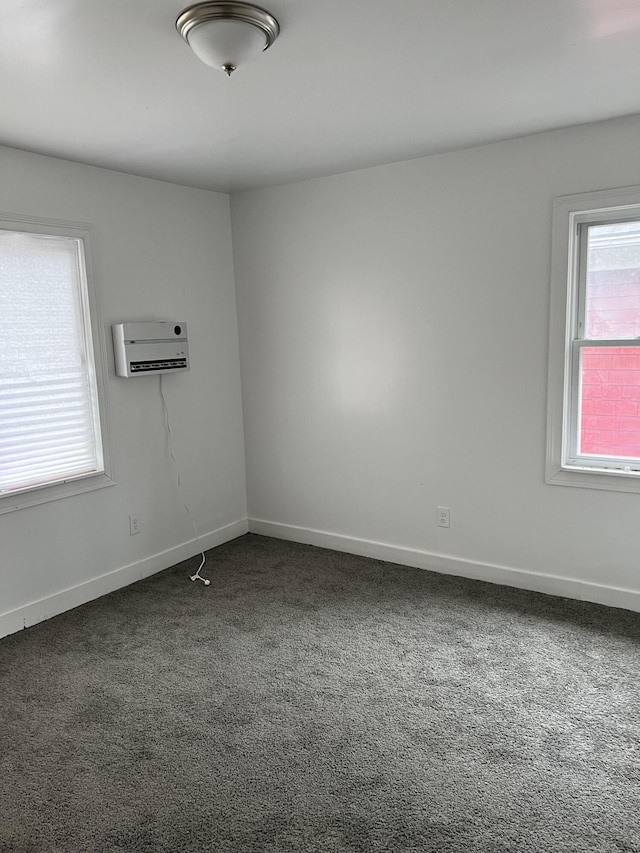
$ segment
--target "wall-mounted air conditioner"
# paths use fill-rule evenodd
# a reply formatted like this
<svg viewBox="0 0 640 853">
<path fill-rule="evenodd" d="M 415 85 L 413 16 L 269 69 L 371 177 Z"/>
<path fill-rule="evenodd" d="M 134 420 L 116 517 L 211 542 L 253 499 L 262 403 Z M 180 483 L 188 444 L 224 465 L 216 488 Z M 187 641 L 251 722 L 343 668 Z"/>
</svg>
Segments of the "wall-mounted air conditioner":
<svg viewBox="0 0 640 853">
<path fill-rule="evenodd" d="M 116 371 L 116 375 L 127 378 L 152 374 L 172 373 L 189 370 L 189 353 L 187 327 L 185 322 L 139 322 L 116 324 L 112 326 Z"/>
</svg>

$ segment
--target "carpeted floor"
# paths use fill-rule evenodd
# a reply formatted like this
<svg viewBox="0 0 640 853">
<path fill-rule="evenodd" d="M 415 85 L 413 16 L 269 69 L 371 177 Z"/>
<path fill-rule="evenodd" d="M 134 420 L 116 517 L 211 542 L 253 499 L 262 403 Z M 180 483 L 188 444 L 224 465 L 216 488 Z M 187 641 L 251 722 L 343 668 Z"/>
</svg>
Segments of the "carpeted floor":
<svg viewBox="0 0 640 853">
<path fill-rule="evenodd" d="M 640 849 L 640 615 L 426 572 L 248 534 L 208 554 L 209 588 L 188 581 L 197 561 L 188 562 L 104 598 L 0 641 L 0 852 L 5 853 L 90 853 L 94 851 L 262 853 L 525 853 L 628 853 Z"/>
</svg>

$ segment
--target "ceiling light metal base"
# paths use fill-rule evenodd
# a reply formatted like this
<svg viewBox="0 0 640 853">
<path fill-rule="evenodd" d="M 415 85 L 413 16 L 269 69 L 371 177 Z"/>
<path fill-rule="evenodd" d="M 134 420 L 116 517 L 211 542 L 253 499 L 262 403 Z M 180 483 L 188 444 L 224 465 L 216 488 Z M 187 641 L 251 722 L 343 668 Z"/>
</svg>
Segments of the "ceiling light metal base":
<svg viewBox="0 0 640 853">
<path fill-rule="evenodd" d="M 181 12 L 176 21 L 176 29 L 188 44 L 188 34 L 195 27 L 203 23 L 221 20 L 243 22 L 256 27 L 264 33 L 266 41 L 265 50 L 271 46 L 279 34 L 280 30 L 279 24 L 275 17 L 262 8 L 249 3 L 241 2 L 217 2 L 217 0 L 210 0 L 210 2 L 198 3 L 186 8 Z"/>
</svg>

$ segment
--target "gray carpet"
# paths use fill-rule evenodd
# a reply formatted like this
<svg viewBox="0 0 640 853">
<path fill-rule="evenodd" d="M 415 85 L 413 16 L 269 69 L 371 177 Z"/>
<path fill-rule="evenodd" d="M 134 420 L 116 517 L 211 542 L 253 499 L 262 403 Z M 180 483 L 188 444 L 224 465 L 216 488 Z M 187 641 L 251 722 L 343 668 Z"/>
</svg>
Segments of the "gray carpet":
<svg viewBox="0 0 640 853">
<path fill-rule="evenodd" d="M 14 853 L 115 851 L 257 853 L 372 853 L 410 851 L 422 853 L 564 853 L 640 851 L 640 615 L 421 571 L 249 534 L 209 553 L 210 588 L 187 580 L 197 563 L 190 561 L 104 598 L 0 641 L 0 851 Z"/>
</svg>

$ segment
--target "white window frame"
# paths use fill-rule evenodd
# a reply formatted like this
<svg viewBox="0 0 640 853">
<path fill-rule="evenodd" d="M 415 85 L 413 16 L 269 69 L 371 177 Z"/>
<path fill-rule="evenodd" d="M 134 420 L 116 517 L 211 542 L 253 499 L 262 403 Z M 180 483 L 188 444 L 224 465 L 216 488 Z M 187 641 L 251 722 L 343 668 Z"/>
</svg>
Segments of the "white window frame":
<svg viewBox="0 0 640 853">
<path fill-rule="evenodd" d="M 584 317 L 585 257 L 579 257 L 581 246 L 586 256 L 586 240 L 580 240 L 580 229 L 589 224 L 601 224 L 640 219 L 640 187 L 626 188 L 559 197 L 554 200 L 553 211 L 548 381 L 546 482 L 550 484 L 628 492 L 640 492 L 640 470 L 633 470 L 638 465 L 628 460 L 579 456 L 576 449 L 579 411 L 579 366 L 580 352 L 583 347 L 612 346 L 640 346 L 640 341 L 629 340 L 583 339 Z"/>
<path fill-rule="evenodd" d="M 108 399 L 106 392 L 108 377 L 105 339 L 99 301 L 95 285 L 92 256 L 92 225 L 84 223 L 24 216 L 10 213 L 0 213 L 0 230 L 69 237 L 81 240 L 84 258 L 84 275 L 82 301 L 84 333 L 87 350 L 93 357 L 93 363 L 89 367 L 93 387 L 96 395 L 102 443 L 102 471 L 48 484 L 43 484 L 0 496 L 0 514 L 76 495 L 115 484 L 110 437 Z"/>
</svg>

